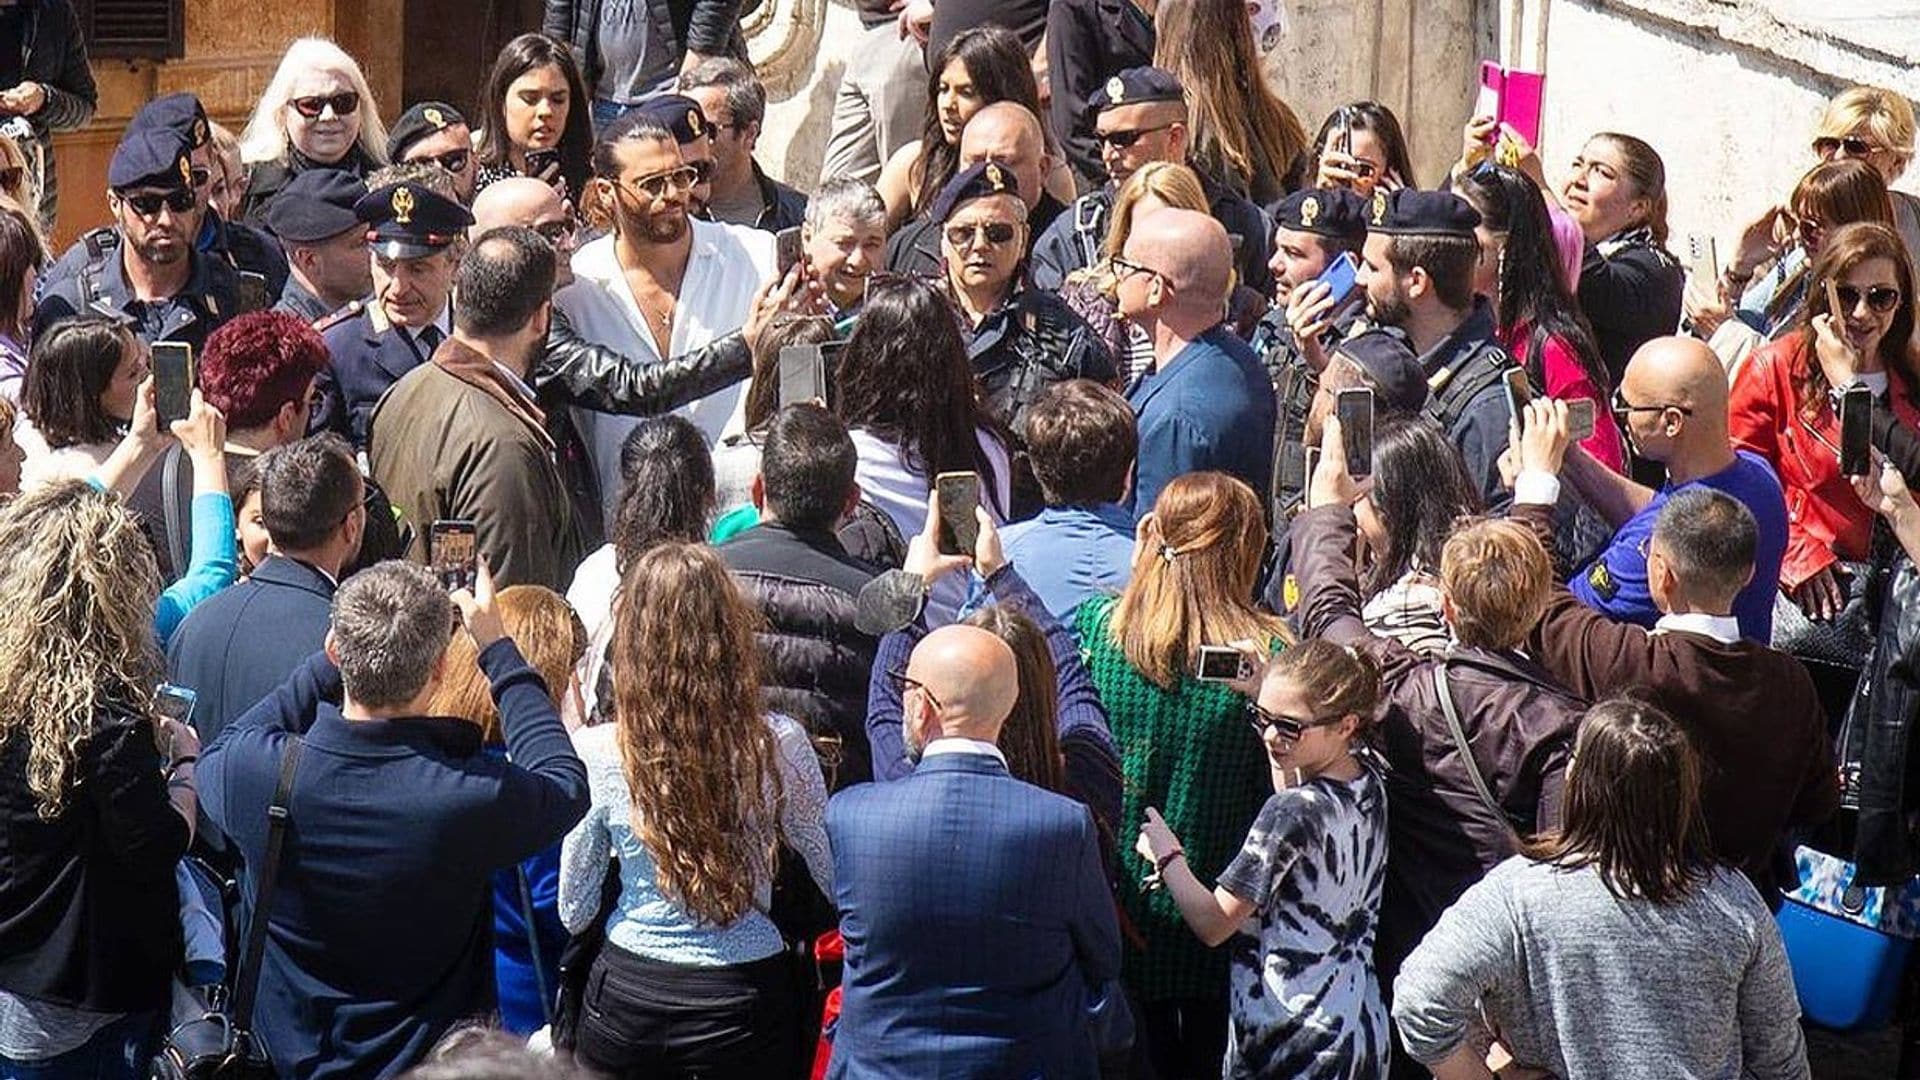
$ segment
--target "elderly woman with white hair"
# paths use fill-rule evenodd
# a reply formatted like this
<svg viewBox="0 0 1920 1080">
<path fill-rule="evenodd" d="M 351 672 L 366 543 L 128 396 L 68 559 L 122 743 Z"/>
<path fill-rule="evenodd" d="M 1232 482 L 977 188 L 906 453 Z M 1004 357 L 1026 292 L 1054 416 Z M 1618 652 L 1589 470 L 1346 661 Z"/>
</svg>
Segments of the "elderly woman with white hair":
<svg viewBox="0 0 1920 1080">
<path fill-rule="evenodd" d="M 251 183 L 243 205 L 246 223 L 262 226 L 266 204 L 297 174 L 314 166 L 341 169 L 363 177 L 386 163 L 384 150 L 387 134 L 369 85 L 358 63 L 335 43 L 322 37 L 296 39 L 289 47 L 240 138 L 241 160 L 252 169 Z"/>
</svg>

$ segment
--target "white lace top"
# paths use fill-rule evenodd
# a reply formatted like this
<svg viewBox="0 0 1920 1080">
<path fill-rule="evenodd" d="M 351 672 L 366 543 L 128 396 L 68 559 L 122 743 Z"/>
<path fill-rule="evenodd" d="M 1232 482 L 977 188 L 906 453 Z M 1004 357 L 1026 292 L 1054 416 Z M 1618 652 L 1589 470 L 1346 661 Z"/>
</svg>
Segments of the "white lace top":
<svg viewBox="0 0 1920 1080">
<path fill-rule="evenodd" d="M 591 805 L 586 817 L 566 836 L 562 848 L 557 912 L 569 932 L 580 932 L 595 916 L 610 855 L 620 859 L 621 894 L 606 927 L 607 939 L 620 948 L 649 959 L 692 966 L 730 966 L 761 960 L 782 950 L 779 932 L 764 912 L 771 901 L 771 879 L 757 881 L 755 909 L 723 928 L 703 924 L 658 889 L 654 861 L 634 830 L 632 796 L 623 774 L 614 724 L 579 729 L 573 736 L 575 748 L 589 770 Z M 824 824 L 827 793 L 818 760 L 802 725 L 777 713 L 766 718 L 775 733 L 784 797 L 778 817 L 784 842 L 803 857 L 811 877 L 826 895 L 832 896 L 832 861 Z"/>
</svg>

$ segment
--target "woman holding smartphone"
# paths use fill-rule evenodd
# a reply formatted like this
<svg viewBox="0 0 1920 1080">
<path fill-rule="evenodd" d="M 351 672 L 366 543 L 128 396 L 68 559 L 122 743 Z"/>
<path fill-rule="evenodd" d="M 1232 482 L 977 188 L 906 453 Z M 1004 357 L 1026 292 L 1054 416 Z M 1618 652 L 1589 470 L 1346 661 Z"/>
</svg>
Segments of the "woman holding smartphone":
<svg viewBox="0 0 1920 1080">
<path fill-rule="evenodd" d="M 536 32 L 515 37 L 502 49 L 489 76 L 483 100 L 485 112 L 476 135 L 475 156 L 479 166 L 476 191 L 502 178 L 526 175 L 554 185 L 577 204 L 589 175 L 593 136 L 587 94 L 575 60 L 567 46 Z"/>
<path fill-rule="evenodd" d="M 1372 965 L 1372 950 L 1385 874 L 1387 796 L 1378 769 L 1362 749 L 1379 703 L 1379 673 L 1371 657 L 1351 647 L 1311 639 L 1273 658 L 1255 684 L 1244 713 L 1265 747 L 1274 794 L 1267 799 L 1237 855 L 1209 891 L 1189 865 L 1180 839 L 1150 806 L 1134 850 L 1149 863 L 1195 937 L 1211 948 L 1231 939 L 1229 1039 L 1224 1077 L 1250 1079 L 1284 1074 L 1304 1080 L 1370 1080 L 1384 1075 L 1387 1059 L 1387 1013 Z"/>
</svg>

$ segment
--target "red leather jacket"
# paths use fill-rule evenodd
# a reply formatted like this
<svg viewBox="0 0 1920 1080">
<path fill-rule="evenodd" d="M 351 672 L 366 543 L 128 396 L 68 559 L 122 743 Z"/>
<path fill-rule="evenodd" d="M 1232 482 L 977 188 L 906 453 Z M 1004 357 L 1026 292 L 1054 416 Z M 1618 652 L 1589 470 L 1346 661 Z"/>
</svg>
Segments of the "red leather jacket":
<svg viewBox="0 0 1920 1080">
<path fill-rule="evenodd" d="M 1729 405 L 1729 433 L 1734 445 L 1764 456 L 1778 473 L 1788 510 L 1789 537 L 1781 568 L 1781 586 L 1791 591 L 1838 560 L 1860 560 L 1866 557 L 1873 516 L 1839 471 L 1840 424 L 1831 401 L 1822 401 L 1810 421 L 1803 413 L 1797 378 L 1814 359 L 1807 334 L 1795 332 L 1754 352 L 1734 380 Z M 1905 380 L 1897 372 L 1889 379 L 1889 395 L 1895 418 L 1910 427 L 1920 427 L 1920 411 Z"/>
</svg>

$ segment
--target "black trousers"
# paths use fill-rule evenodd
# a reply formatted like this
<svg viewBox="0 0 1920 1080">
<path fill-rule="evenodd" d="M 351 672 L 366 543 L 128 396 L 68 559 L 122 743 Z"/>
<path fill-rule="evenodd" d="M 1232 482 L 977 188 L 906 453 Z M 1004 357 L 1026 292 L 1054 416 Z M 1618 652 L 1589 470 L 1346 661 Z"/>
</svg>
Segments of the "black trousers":
<svg viewBox="0 0 1920 1080">
<path fill-rule="evenodd" d="M 607 943 L 588 974 L 575 1056 L 580 1063 L 613 1077 L 682 1078 L 689 1080 L 750 1080 L 793 1075 L 798 1067 L 799 1044 L 795 1034 L 799 996 L 792 962 L 783 954 L 747 964 L 725 967 L 694 967 L 642 958 Z"/>
<path fill-rule="evenodd" d="M 1220 997 L 1171 999 L 1144 1004 L 1136 1013 L 1139 1031 L 1153 1074 L 1161 1080 L 1211 1080 L 1221 1075 L 1228 1028 L 1228 1004 L 1223 993 Z"/>
</svg>

